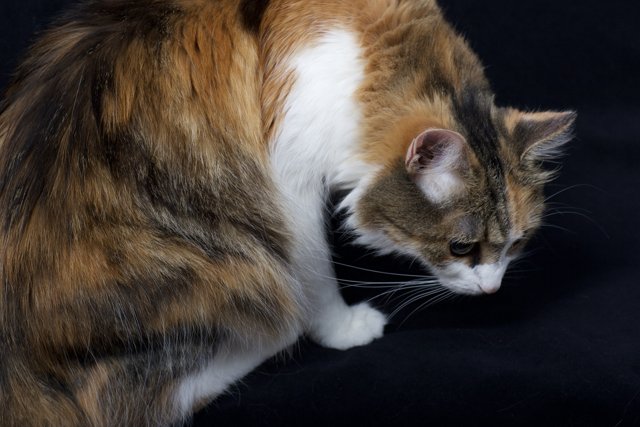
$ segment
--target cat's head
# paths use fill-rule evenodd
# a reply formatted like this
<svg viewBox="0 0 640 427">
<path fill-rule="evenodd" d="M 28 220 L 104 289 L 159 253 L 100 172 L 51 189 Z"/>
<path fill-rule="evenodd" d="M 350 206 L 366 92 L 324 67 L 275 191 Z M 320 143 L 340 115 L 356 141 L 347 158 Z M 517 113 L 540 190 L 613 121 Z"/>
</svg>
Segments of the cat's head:
<svg viewBox="0 0 640 427">
<path fill-rule="evenodd" d="M 541 223 L 544 204 L 543 186 L 553 175 L 542 162 L 557 159 L 560 147 L 570 139 L 575 116 L 573 112 L 524 113 L 516 110 L 492 108 L 485 114 L 465 114 L 464 108 L 458 109 L 461 113 L 445 127 L 435 125 L 418 127 L 408 121 L 409 131 L 395 132 L 408 140 L 396 142 L 403 147 L 404 157 L 389 162 L 357 196 L 357 202 L 352 207 L 349 221 L 359 235 L 359 241 L 382 252 L 404 253 L 421 260 L 437 277 L 442 285 L 457 293 L 468 294 L 493 293 L 498 290 L 509 263 L 520 254 L 524 246 Z"/>
</svg>

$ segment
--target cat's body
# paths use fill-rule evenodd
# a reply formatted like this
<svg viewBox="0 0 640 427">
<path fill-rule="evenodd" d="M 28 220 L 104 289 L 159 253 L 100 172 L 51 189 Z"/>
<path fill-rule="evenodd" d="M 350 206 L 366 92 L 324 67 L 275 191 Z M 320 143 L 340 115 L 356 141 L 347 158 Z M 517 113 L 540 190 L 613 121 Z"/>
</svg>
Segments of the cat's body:
<svg viewBox="0 0 640 427">
<path fill-rule="evenodd" d="M 0 423 L 4 426 L 165 425 L 186 417 L 264 360 L 292 344 L 304 332 L 325 346 L 344 349 L 381 337 L 386 317 L 366 304 L 347 307 L 338 291 L 325 238 L 325 203 L 332 190 L 350 191 L 340 207 L 349 211 L 348 224 L 363 243 L 383 252 L 396 251 L 420 258 L 453 290 L 466 293 L 494 292 L 515 250 L 511 245 L 536 227 L 542 207 L 542 184 L 547 177 L 538 167 L 539 158 L 566 140 L 573 115 L 557 113 L 527 114 L 495 107 L 479 61 L 445 22 L 434 2 L 364 1 L 98 0 L 77 8 L 36 45 L 7 92 L 0 117 L 0 193 L 2 294 L 0 301 Z M 465 250 L 461 241 L 475 242 Z"/>
</svg>

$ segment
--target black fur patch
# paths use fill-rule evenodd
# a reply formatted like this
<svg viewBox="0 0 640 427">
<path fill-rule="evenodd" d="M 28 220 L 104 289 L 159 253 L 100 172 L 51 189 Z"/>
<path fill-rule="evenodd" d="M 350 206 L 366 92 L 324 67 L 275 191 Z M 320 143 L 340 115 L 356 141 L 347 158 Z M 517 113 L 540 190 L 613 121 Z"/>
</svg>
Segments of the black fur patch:
<svg viewBox="0 0 640 427">
<path fill-rule="evenodd" d="M 484 92 L 472 87 L 467 87 L 454 97 L 454 110 L 458 123 L 463 126 L 463 133 L 478 159 L 485 168 L 488 184 L 489 193 L 495 208 L 495 212 L 502 232 L 507 234 L 510 227 L 510 220 L 506 210 L 507 203 L 506 194 L 505 171 L 499 147 L 499 134 L 493 121 L 491 111 L 493 100 L 492 95 L 488 92 Z"/>
<path fill-rule="evenodd" d="M 258 34 L 263 18 L 263 16 L 269 4 L 269 0 L 242 0 L 240 4 L 240 14 L 244 27 L 249 31 Z"/>
<path fill-rule="evenodd" d="M 491 115 L 491 98 L 489 94 L 480 94 L 472 88 L 466 88 L 454 98 L 454 109 L 457 120 L 464 127 L 465 135 L 467 141 L 474 151 L 479 160 L 491 171 L 495 171 L 497 176 L 503 176 L 503 167 L 498 146 L 498 133 L 493 123 Z"/>
</svg>

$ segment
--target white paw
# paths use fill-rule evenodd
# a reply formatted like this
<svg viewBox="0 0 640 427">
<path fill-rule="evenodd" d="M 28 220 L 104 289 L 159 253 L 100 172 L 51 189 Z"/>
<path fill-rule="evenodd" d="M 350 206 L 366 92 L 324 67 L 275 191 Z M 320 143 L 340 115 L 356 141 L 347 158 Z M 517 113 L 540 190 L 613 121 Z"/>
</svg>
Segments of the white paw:
<svg viewBox="0 0 640 427">
<path fill-rule="evenodd" d="M 313 337 L 320 344 L 326 347 L 343 350 L 358 346 L 366 345 L 375 339 L 383 336 L 383 329 L 387 322 L 385 315 L 379 311 L 373 308 L 368 303 L 361 303 L 353 306 L 344 306 L 341 310 L 333 311 L 330 315 L 326 315 L 319 324 L 317 324 L 312 333 Z"/>
</svg>

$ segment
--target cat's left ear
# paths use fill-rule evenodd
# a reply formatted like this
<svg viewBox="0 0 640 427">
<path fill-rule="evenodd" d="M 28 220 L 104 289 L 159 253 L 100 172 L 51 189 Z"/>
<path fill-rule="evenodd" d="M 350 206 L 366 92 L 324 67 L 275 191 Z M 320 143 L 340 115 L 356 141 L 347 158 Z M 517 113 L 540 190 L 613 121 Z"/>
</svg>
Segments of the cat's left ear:
<svg viewBox="0 0 640 427">
<path fill-rule="evenodd" d="M 468 157 L 466 141 L 462 135 L 452 130 L 431 128 L 424 131 L 414 138 L 407 151 L 405 159 L 405 164 L 407 171 L 413 180 L 428 198 L 435 203 L 443 203 L 463 190 L 464 186 L 462 176 L 463 172 L 468 166 Z"/>
<path fill-rule="evenodd" d="M 511 125 L 511 137 L 519 155 L 521 164 L 527 165 L 541 162 L 547 160 L 554 160 L 562 154 L 562 146 L 572 139 L 574 123 L 577 116 L 574 111 L 556 112 L 538 112 L 528 113 L 512 110 L 508 121 Z"/>
</svg>

